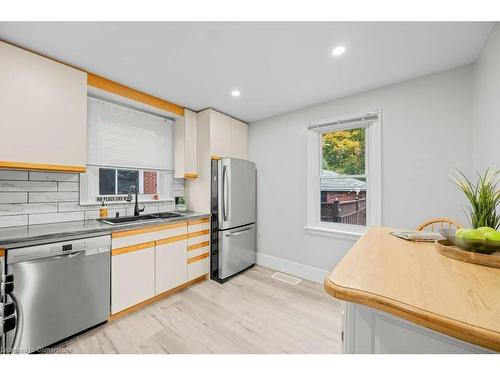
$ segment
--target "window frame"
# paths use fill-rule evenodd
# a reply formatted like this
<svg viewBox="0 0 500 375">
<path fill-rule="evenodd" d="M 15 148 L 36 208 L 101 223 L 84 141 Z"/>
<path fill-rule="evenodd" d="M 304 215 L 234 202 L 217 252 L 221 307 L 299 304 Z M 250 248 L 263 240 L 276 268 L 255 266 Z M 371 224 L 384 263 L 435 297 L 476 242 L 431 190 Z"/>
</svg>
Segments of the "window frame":
<svg viewBox="0 0 500 375">
<path fill-rule="evenodd" d="M 99 191 L 98 198 L 128 195 L 128 193 L 119 193 L 119 171 L 128 171 L 137 172 L 137 177 L 138 181 L 136 185 L 138 189 L 138 193 L 142 195 L 154 195 L 158 194 L 159 188 L 159 170 L 144 169 L 132 168 L 110 167 L 98 167 L 98 171 L 99 175 L 98 177 Z M 114 194 L 101 194 L 101 178 L 100 173 L 102 169 L 113 171 L 114 177 Z M 144 183 L 144 173 L 156 173 L 156 188 L 154 193 L 146 193 Z"/>
<path fill-rule="evenodd" d="M 89 91 L 87 98 L 87 132 L 89 133 L 95 123 L 101 121 L 99 105 L 103 105 L 109 110 L 115 106 L 120 107 L 117 111 L 128 110 L 127 115 L 139 115 L 149 119 L 150 117 L 157 118 L 165 122 L 166 127 L 171 129 L 166 132 L 167 144 L 171 143 L 171 151 L 163 155 L 158 155 L 159 160 L 165 158 L 171 162 L 167 162 L 166 166 L 141 163 L 117 162 L 110 159 L 102 160 L 94 160 L 88 156 L 86 172 L 80 175 L 80 182 L 79 205 L 84 206 L 92 206 L 99 205 L 103 199 L 109 204 L 123 205 L 128 203 L 124 199 L 128 194 L 100 195 L 99 186 L 99 168 L 105 168 L 119 170 L 139 170 L 139 203 L 174 202 L 174 153 L 175 143 L 174 134 L 175 120 L 168 112 L 152 110 L 136 103 L 129 102 L 118 96 L 104 96 L 99 92 Z M 155 171 L 157 175 L 157 194 L 144 194 L 143 171 Z M 117 173 L 115 170 L 115 192 L 118 188 L 117 179 Z M 91 149 L 87 141 L 87 154 L 91 155 Z M 125 121 L 124 126 L 130 123 Z"/>
<path fill-rule="evenodd" d="M 115 180 L 117 184 L 117 170 L 131 170 L 139 172 L 139 190 L 138 194 L 140 203 L 171 202 L 174 200 L 173 184 L 174 176 L 173 172 L 164 170 L 137 168 L 127 168 L 115 166 L 91 165 L 87 163 L 87 171 L 80 176 L 80 195 L 79 204 L 83 206 L 88 205 L 99 205 L 103 200 L 108 204 L 127 204 L 126 198 L 128 194 L 99 195 L 99 168 L 115 169 Z M 143 171 L 157 172 L 157 194 L 144 194 Z M 115 191 L 118 192 L 118 187 L 116 184 Z M 159 199 L 154 199 L 155 195 Z"/>
<path fill-rule="evenodd" d="M 370 226 L 381 226 L 381 200 L 382 186 L 381 149 L 382 145 L 381 134 L 381 110 L 369 112 L 372 117 L 375 112 L 378 118 L 371 120 L 364 120 L 364 115 L 350 116 L 337 119 L 333 119 L 310 125 L 307 131 L 308 144 L 307 149 L 307 223 L 305 227 L 306 231 L 312 234 L 329 235 L 337 235 L 351 237 L 360 237 Z M 366 226 L 321 221 L 321 188 L 320 184 L 322 176 L 322 137 L 324 133 L 335 131 L 351 129 L 365 127 L 365 175 L 367 180 L 366 199 Z M 342 174 L 344 178 L 350 176 Z"/>
</svg>

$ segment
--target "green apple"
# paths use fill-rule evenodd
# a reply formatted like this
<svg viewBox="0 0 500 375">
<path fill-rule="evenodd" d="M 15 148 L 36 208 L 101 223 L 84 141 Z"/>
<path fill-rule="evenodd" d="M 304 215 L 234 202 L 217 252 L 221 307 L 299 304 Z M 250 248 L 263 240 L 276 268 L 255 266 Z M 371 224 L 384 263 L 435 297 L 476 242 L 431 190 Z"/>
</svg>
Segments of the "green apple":
<svg viewBox="0 0 500 375">
<path fill-rule="evenodd" d="M 463 233 L 468 229 L 465 228 L 460 228 L 456 230 L 455 235 L 457 237 L 463 237 Z"/>
<path fill-rule="evenodd" d="M 485 234 L 486 238 L 486 240 L 493 241 L 495 241 L 500 242 L 500 232 L 498 231 L 490 231 Z"/>
<path fill-rule="evenodd" d="M 487 237 L 485 237 L 485 233 L 476 229 L 466 229 L 463 233 L 462 237 L 469 240 L 483 240 Z"/>
<path fill-rule="evenodd" d="M 495 229 L 494 229 L 490 227 L 484 226 L 486 227 L 481 227 L 477 228 L 477 230 L 482 232 L 486 234 L 486 233 L 491 232 L 495 232 Z"/>
</svg>

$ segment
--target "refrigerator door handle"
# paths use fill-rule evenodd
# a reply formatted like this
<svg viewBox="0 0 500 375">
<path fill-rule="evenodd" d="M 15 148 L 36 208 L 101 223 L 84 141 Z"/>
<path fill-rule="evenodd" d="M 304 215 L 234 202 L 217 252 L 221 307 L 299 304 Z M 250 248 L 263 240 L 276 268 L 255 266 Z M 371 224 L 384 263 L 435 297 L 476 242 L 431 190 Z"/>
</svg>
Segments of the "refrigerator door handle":
<svg viewBox="0 0 500 375">
<path fill-rule="evenodd" d="M 223 217 L 224 221 L 228 221 L 228 214 L 227 216 L 229 201 L 228 202 L 228 197 L 227 170 L 227 166 L 223 166 L 223 171 L 222 176 L 223 180 L 222 185 L 222 189 Z"/>
<path fill-rule="evenodd" d="M 241 230 L 237 232 L 232 232 L 224 234 L 226 235 L 226 237 L 230 237 L 237 236 L 243 233 L 252 229 L 253 228 L 247 228 L 242 230 Z"/>
</svg>

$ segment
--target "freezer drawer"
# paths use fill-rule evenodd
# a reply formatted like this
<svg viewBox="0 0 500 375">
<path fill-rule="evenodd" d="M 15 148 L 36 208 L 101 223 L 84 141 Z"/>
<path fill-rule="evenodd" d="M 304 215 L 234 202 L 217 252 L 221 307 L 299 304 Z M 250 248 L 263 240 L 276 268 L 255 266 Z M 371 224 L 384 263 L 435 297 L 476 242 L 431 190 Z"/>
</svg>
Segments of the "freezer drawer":
<svg viewBox="0 0 500 375">
<path fill-rule="evenodd" d="M 250 225 L 223 231 L 219 231 L 219 247 L 218 251 L 219 255 L 219 278 L 224 279 L 237 273 L 256 263 L 256 237 L 255 224 Z"/>
</svg>

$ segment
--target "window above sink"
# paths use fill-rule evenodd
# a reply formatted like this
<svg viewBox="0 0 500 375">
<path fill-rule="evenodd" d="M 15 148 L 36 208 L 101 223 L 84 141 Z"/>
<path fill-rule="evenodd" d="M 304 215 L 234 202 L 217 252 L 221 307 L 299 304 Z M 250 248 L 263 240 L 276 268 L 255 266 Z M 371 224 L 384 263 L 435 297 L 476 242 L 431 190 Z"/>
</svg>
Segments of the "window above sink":
<svg viewBox="0 0 500 375">
<path fill-rule="evenodd" d="M 104 201 L 109 204 L 118 203 L 126 203 L 127 194 L 132 184 L 138 188 L 138 199 L 140 203 L 165 202 L 173 201 L 173 120 L 155 115 L 97 98 L 88 97 L 87 150 L 87 171 L 80 177 L 80 205 L 94 205 Z"/>
<path fill-rule="evenodd" d="M 173 174 L 169 171 L 123 168 L 107 166 L 98 166 L 88 165 L 86 173 L 80 176 L 80 205 L 98 204 L 103 201 L 110 204 L 117 203 L 125 204 L 130 186 L 134 185 L 138 187 L 139 202 L 143 203 L 154 202 L 168 202 L 173 201 Z"/>
</svg>

